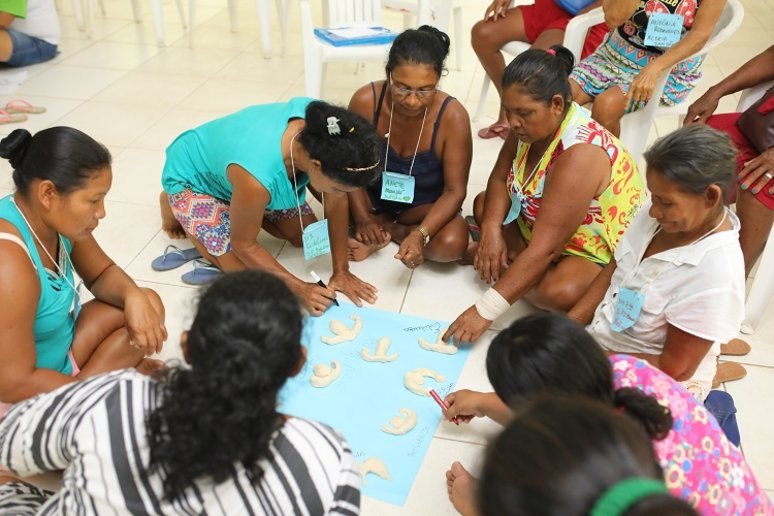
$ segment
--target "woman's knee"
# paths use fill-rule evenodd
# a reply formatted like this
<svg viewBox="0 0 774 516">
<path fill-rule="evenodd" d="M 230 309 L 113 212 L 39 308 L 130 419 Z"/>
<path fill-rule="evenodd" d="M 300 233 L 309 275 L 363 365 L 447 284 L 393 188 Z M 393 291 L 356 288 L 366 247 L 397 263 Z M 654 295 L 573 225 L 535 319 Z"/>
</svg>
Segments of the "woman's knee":
<svg viewBox="0 0 774 516">
<path fill-rule="evenodd" d="M 458 222 L 454 220 L 448 224 L 445 228 L 434 237 L 425 253 L 426 258 L 431 261 L 443 263 L 456 261 L 460 259 L 466 251 L 468 244 L 468 234 L 466 225 L 461 218 Z"/>
<path fill-rule="evenodd" d="M 535 288 L 536 298 L 534 302 L 541 308 L 554 311 L 560 311 L 565 312 L 572 308 L 582 296 L 587 286 L 587 285 L 582 286 L 577 282 L 565 281 L 561 281 L 551 278 L 544 278 Z"/>
<path fill-rule="evenodd" d="M 626 108 L 626 97 L 619 88 L 615 87 L 607 90 L 603 93 L 595 98 L 592 109 L 592 117 L 605 127 L 617 124 L 624 115 Z"/>
<path fill-rule="evenodd" d="M 471 43 L 475 51 L 478 53 L 482 51 L 487 52 L 491 52 L 498 51 L 508 41 L 507 37 L 501 32 L 506 26 L 504 21 L 500 23 L 494 23 L 483 21 L 479 21 L 471 28 Z"/>
</svg>

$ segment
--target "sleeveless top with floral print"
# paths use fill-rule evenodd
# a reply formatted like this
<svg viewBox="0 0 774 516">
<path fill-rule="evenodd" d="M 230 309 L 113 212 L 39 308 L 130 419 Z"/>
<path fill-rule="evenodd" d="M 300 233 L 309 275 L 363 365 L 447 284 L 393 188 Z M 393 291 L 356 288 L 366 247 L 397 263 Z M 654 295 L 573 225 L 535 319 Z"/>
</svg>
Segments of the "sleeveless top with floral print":
<svg viewBox="0 0 774 516">
<path fill-rule="evenodd" d="M 539 212 L 545 183 L 554 162 L 563 152 L 576 144 L 582 143 L 596 145 L 603 149 L 609 157 L 612 172 L 609 185 L 602 194 L 593 198 L 583 222 L 565 246 L 562 254 L 582 257 L 604 266 L 611 260 L 618 242 L 644 200 L 644 185 L 634 160 L 624 148 L 619 140 L 591 118 L 589 112 L 573 102 L 553 140 L 542 157 L 534 172 L 525 170 L 530 144 L 519 142 L 515 159 L 507 179 L 507 190 L 512 199 L 521 197 L 521 211 L 516 221 L 527 244 L 532 240 L 532 229 Z M 583 164 L 577 164 L 577 174 L 584 174 Z"/>
</svg>

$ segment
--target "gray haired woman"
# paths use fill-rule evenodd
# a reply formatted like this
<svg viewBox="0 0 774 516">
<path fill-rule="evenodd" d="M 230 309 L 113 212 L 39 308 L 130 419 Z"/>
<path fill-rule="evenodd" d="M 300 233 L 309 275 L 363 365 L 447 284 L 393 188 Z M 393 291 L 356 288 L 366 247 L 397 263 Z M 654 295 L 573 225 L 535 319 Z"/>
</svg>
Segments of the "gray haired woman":
<svg viewBox="0 0 774 516">
<path fill-rule="evenodd" d="M 651 196 L 624 234 L 613 259 L 569 313 L 570 317 L 589 325 L 588 330 L 607 351 L 630 354 L 646 360 L 680 382 L 700 401 L 707 399 L 715 373 L 720 344 L 737 336 L 743 317 L 745 285 L 743 258 L 738 240 L 739 220 L 724 204 L 724 194 L 735 170 L 735 150 L 725 134 L 704 126 L 686 126 L 656 141 L 645 154 L 647 165 L 647 183 Z"/>
</svg>

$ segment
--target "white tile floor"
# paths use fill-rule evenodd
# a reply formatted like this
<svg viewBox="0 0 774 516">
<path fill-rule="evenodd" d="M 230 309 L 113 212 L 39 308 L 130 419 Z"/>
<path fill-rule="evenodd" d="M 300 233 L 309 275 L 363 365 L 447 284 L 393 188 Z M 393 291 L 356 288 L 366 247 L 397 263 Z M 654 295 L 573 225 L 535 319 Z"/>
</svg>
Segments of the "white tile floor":
<svg viewBox="0 0 774 516">
<path fill-rule="evenodd" d="M 239 32 L 230 33 L 225 1 L 200 0 L 193 48 L 188 48 L 188 41 L 171 0 L 165 5 L 167 48 L 156 47 L 151 16 L 146 12 L 141 23 L 133 22 L 129 1 L 105 0 L 107 16 L 97 14 L 90 37 L 77 30 L 70 3 L 61 0 L 63 36 L 59 58 L 29 68 L 29 79 L 13 97 L 0 97 L 0 104 L 17 97 L 48 107 L 46 114 L 32 116 L 24 126 L 34 131 L 53 125 L 71 125 L 82 129 L 110 147 L 114 157 L 114 185 L 107 202 L 108 216 L 97 231 L 97 238 L 111 256 L 139 282 L 158 291 L 167 305 L 170 339 L 161 355 L 165 358 L 178 357 L 177 337 L 190 321 L 195 290 L 180 283 L 180 271 L 161 273 L 151 271 L 150 262 L 169 242 L 159 230 L 157 198 L 165 147 L 180 131 L 253 103 L 284 100 L 303 93 L 303 64 L 297 6 L 295 2 L 286 57 L 279 56 L 280 37 L 276 22 L 272 36 L 276 55 L 269 61 L 262 57 L 254 3 L 240 1 Z M 450 320 L 476 299 L 485 288 L 466 267 L 428 265 L 412 273 L 392 259 L 395 249 L 392 245 L 364 263 L 352 264 L 353 271 L 380 288 L 377 308 Z M 754 350 L 742 359 L 749 371 L 747 379 L 727 385 L 737 402 L 745 452 L 763 487 L 774 492 L 774 400 L 774 307 L 773 303 L 756 334 L 748 338 Z M 492 422 L 478 421 L 464 428 L 441 423 L 405 506 L 401 509 L 368 498 L 362 503 L 365 514 L 454 514 L 445 494 L 444 470 L 456 458 L 474 467 L 479 463 L 483 443 L 498 429 Z M 698 88 L 698 94 L 774 41 L 769 21 L 774 19 L 774 0 L 742 0 L 748 12 L 743 25 L 733 38 L 710 56 L 705 66 L 706 79 Z M 350 64 L 330 66 L 324 98 L 346 105 L 352 92 L 363 83 L 382 78 L 383 63 L 369 63 L 358 74 Z M 470 109 L 475 108 L 483 74 L 471 49 L 466 45 L 462 71 L 452 70 L 443 80 L 442 87 L 460 99 Z M 473 195 L 483 189 L 500 142 L 475 139 L 473 165 L 465 211 L 470 214 Z M 475 347 L 458 383 L 458 387 L 488 389 L 483 363 L 492 331 Z M 302 253 L 267 235 L 260 240 L 294 273 L 306 275 Z M 464 0 L 465 32 L 483 13 L 487 0 Z M 521 302 L 494 326 L 498 328 L 532 309 Z M 673 120 L 658 120 L 649 139 L 674 129 Z M 491 119 L 481 121 L 474 129 L 491 120 L 497 110 L 497 99 L 490 93 L 486 113 Z M 10 174 L 0 175 L 0 196 L 11 192 Z M 399 29 L 402 17 L 388 12 L 384 23 Z M 331 269 L 324 259 L 311 264 L 324 277 Z M 737 97 L 721 102 L 721 108 L 732 109 Z M 15 126 L 0 126 L 0 136 L 9 133 Z M 453 287 L 455 296 L 437 295 Z"/>
</svg>

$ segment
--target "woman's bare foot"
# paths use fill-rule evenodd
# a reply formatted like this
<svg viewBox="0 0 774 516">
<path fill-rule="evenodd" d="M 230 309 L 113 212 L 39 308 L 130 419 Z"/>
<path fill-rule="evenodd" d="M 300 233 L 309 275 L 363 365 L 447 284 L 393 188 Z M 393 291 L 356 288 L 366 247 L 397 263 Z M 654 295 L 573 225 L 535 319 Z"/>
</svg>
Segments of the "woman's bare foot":
<svg viewBox="0 0 774 516">
<path fill-rule="evenodd" d="M 473 516 L 478 514 L 475 503 L 475 499 L 476 479 L 462 466 L 460 462 L 454 462 L 451 467 L 446 473 L 448 495 L 450 500 L 457 511 L 464 516 Z"/>
<path fill-rule="evenodd" d="M 162 223 L 162 228 L 169 238 L 174 239 L 182 239 L 186 238 L 185 232 L 179 221 L 175 218 L 169 204 L 167 192 L 162 191 L 159 198 Z"/>
<path fill-rule="evenodd" d="M 382 242 L 375 244 L 366 244 L 359 241 L 354 238 L 349 238 L 348 243 L 348 256 L 350 261 L 360 261 L 364 260 L 369 256 L 380 249 L 384 248 L 390 241 L 389 235 L 385 233 L 385 237 Z"/>
<path fill-rule="evenodd" d="M 156 372 L 164 369 L 167 367 L 165 362 L 156 359 L 148 358 L 144 358 L 134 367 L 138 372 L 147 376 L 152 376 Z"/>
</svg>

